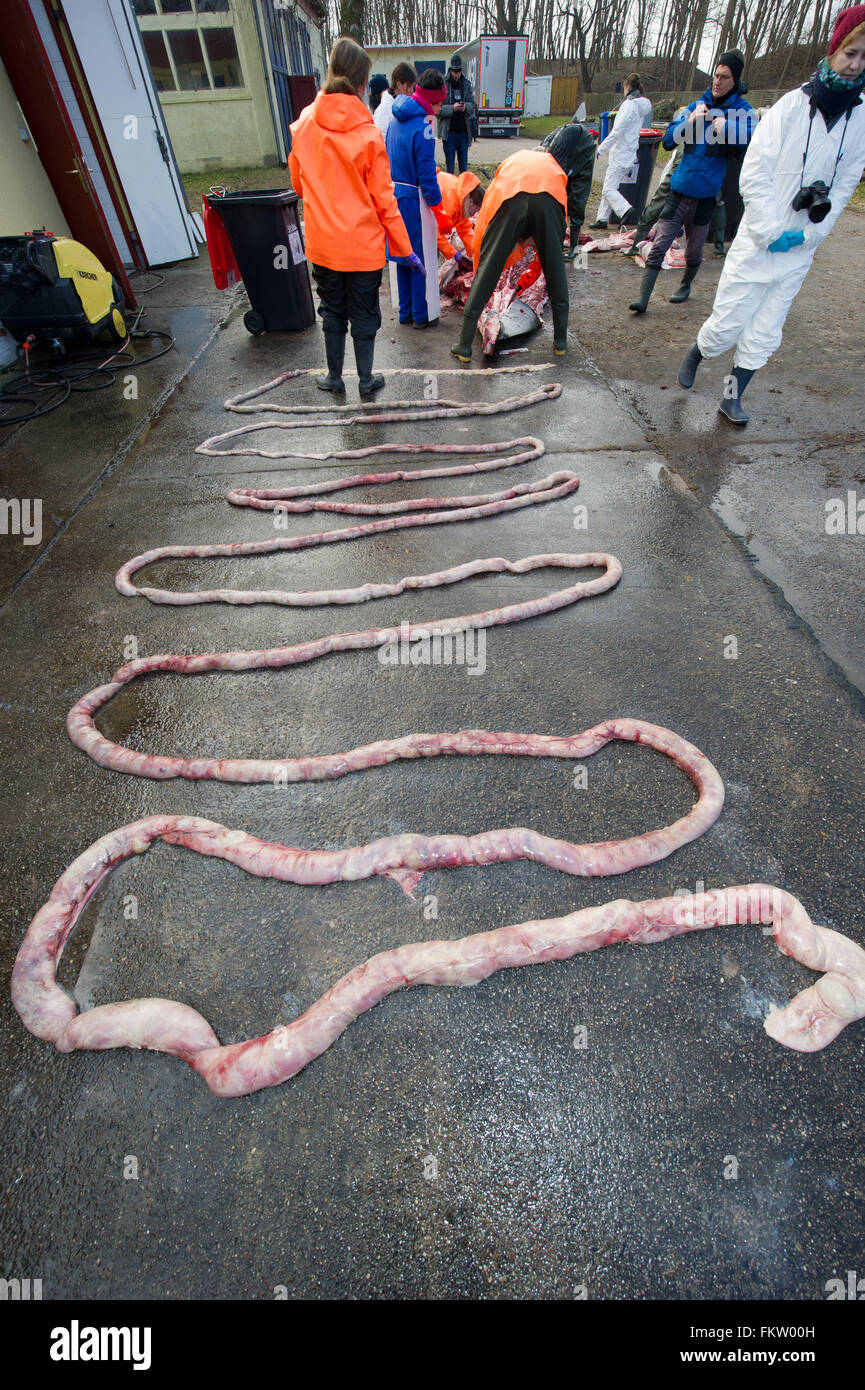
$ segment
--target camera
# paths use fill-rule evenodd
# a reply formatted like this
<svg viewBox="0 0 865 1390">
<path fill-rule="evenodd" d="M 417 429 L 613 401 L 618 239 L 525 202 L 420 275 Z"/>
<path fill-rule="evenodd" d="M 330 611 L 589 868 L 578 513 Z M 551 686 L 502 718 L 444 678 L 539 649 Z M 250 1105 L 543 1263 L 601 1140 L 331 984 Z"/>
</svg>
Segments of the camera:
<svg viewBox="0 0 865 1390">
<path fill-rule="evenodd" d="M 815 223 L 822 222 L 831 210 L 831 204 L 828 187 L 821 179 L 806 187 L 800 187 L 793 200 L 792 207 L 795 211 L 807 210 L 810 220 Z"/>
</svg>

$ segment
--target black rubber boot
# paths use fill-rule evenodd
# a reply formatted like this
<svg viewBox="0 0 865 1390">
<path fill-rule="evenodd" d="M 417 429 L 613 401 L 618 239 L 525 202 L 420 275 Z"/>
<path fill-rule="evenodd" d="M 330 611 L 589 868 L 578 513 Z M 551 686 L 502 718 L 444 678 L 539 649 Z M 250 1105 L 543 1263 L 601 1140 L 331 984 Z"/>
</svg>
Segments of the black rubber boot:
<svg viewBox="0 0 865 1390">
<path fill-rule="evenodd" d="M 741 398 L 755 373 L 751 370 L 734 365 L 731 376 L 727 378 L 725 385 L 725 394 L 719 406 L 719 410 L 728 420 L 737 425 L 743 426 L 747 424 L 750 417 L 741 404 Z M 729 389 L 731 395 L 726 395 Z"/>
<path fill-rule="evenodd" d="M 678 372 L 678 382 L 685 390 L 693 387 L 698 367 L 703 358 L 698 346 L 695 342 L 687 352 Z"/>
<path fill-rule="evenodd" d="M 699 264 L 695 266 L 690 266 L 686 265 L 683 276 L 679 286 L 670 298 L 670 302 L 675 303 L 680 303 L 686 301 L 689 297 L 691 284 L 698 272 L 700 267 Z"/>
<path fill-rule="evenodd" d="M 326 376 L 316 378 L 316 384 L 319 389 L 331 392 L 344 392 L 345 388 L 342 375 L 345 351 L 345 333 L 325 332 L 324 337 L 328 372 Z"/>
<path fill-rule="evenodd" d="M 607 220 L 599 219 L 589 225 L 589 230 L 594 230 L 607 229 L 608 225 Z"/>
<path fill-rule="evenodd" d="M 375 337 L 369 338 L 354 338 L 354 347 L 355 357 L 358 373 L 358 382 L 359 394 L 363 398 L 373 394 L 385 385 L 385 378 L 380 374 L 372 374 L 375 346 Z"/>
<path fill-rule="evenodd" d="M 628 306 L 631 311 L 642 314 L 646 311 L 656 281 L 661 270 L 660 266 L 647 265 L 643 272 L 639 296 Z"/>
</svg>

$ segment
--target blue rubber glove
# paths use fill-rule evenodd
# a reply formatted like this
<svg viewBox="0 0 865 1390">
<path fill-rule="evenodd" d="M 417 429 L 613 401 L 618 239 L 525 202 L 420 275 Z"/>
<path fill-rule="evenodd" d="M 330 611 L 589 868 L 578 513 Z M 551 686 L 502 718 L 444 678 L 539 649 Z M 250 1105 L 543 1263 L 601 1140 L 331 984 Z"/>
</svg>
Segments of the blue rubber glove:
<svg viewBox="0 0 865 1390">
<path fill-rule="evenodd" d="M 768 246 L 769 252 L 787 252 L 793 247 L 804 244 L 804 231 L 800 229 L 795 231 L 786 231 L 775 241 Z"/>
</svg>

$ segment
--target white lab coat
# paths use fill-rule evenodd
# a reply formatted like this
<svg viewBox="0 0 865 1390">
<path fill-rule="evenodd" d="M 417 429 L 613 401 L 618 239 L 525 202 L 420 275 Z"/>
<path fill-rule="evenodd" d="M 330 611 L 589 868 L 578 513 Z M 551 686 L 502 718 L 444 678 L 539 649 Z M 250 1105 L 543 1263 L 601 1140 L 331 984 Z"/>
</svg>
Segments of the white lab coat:
<svg viewBox="0 0 865 1390">
<path fill-rule="evenodd" d="M 385 90 L 382 94 L 380 102 L 373 115 L 373 120 L 383 137 L 386 137 L 387 130 L 393 117 L 392 112 L 394 100 L 389 91 Z"/>
<path fill-rule="evenodd" d="M 621 218 L 625 216 L 631 206 L 623 195 L 618 192 L 619 185 L 638 157 L 640 131 L 652 115 L 652 104 L 646 97 L 629 95 L 622 103 L 618 110 L 613 128 L 598 148 L 598 154 L 608 154 L 609 158 L 598 212 L 599 220 L 607 220 L 610 208 Z"/>
<path fill-rule="evenodd" d="M 766 112 L 751 140 L 742 165 L 739 187 L 746 209 L 724 264 L 711 316 L 701 328 L 696 341 L 703 357 L 715 357 L 735 346 L 734 364 L 754 371 L 763 366 L 780 344 L 786 315 L 810 267 L 817 248 L 828 235 L 860 181 L 865 163 L 865 105 L 854 106 L 848 122 L 843 116 L 829 131 L 819 110 L 810 123 L 810 99 L 800 88 L 785 94 Z M 807 210 L 793 211 L 792 202 L 802 181 L 806 186 L 820 179 L 830 186 L 843 135 L 843 147 L 831 191 L 831 211 L 821 223 L 811 223 Z M 805 243 L 786 252 L 771 252 L 766 248 L 786 231 L 803 230 Z M 803 157 L 811 125 L 811 135 L 807 163 L 803 173 Z"/>
</svg>

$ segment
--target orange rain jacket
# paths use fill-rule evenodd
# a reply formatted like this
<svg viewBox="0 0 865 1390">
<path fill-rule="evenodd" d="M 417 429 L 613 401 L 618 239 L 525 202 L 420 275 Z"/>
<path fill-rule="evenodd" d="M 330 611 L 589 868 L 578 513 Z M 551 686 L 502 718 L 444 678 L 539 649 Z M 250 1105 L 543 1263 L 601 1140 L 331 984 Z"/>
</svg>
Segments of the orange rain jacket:
<svg viewBox="0 0 865 1390">
<path fill-rule="evenodd" d="M 472 220 L 463 215 L 462 204 L 471 191 L 481 184 L 474 172 L 466 171 L 458 175 L 450 174 L 437 170 L 438 183 L 442 196 L 444 219 L 437 218 L 439 229 L 437 244 L 439 252 L 447 259 L 455 258 L 456 250 L 448 238 L 450 231 L 456 231 L 462 241 L 468 256 L 473 257 L 474 228 Z"/>
<path fill-rule="evenodd" d="M 409 256 L 413 248 L 397 205 L 384 141 L 370 111 L 356 95 L 320 92 L 291 127 L 292 142 L 289 167 L 293 189 L 303 199 L 307 258 L 310 262 L 340 271 L 360 271 L 381 269 L 385 262 L 385 231 L 393 254 Z"/>
<path fill-rule="evenodd" d="M 553 156 L 544 150 L 522 150 L 505 159 L 496 172 L 487 190 L 475 223 L 473 256 L 475 271 L 478 267 L 484 233 L 504 202 L 522 193 L 549 193 L 561 203 L 567 216 L 567 175 Z M 523 257 L 529 244 L 520 242 L 506 261 L 506 266 L 514 265 Z"/>
</svg>

